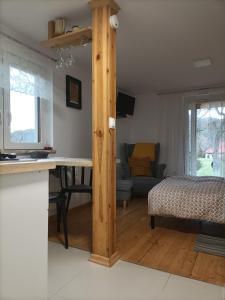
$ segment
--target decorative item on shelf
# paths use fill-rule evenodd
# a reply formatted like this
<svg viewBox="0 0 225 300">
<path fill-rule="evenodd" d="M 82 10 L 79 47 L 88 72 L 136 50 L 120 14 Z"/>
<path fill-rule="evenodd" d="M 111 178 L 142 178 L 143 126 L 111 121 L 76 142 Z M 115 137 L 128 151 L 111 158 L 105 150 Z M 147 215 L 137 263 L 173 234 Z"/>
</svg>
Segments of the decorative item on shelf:
<svg viewBox="0 0 225 300">
<path fill-rule="evenodd" d="M 73 26 L 72 27 L 72 31 L 74 32 L 78 32 L 81 28 L 81 26 L 77 25 Z"/>
<path fill-rule="evenodd" d="M 55 25 L 55 36 L 57 36 L 63 34 L 65 31 L 65 23 L 66 25 L 65 19 L 61 18 L 62 19 L 57 19 L 54 21 Z"/>
<path fill-rule="evenodd" d="M 53 38 L 61 35 L 65 33 L 65 26 L 66 22 L 65 19 L 60 18 L 62 19 L 53 20 L 49 21 L 48 24 L 48 39 L 52 39 Z"/>
<path fill-rule="evenodd" d="M 76 62 L 74 57 L 72 53 L 73 47 L 71 46 L 68 48 L 60 48 L 56 49 L 56 52 L 58 56 L 58 58 L 56 62 L 56 68 L 59 69 L 72 67 L 75 63 Z"/>
<path fill-rule="evenodd" d="M 48 39 L 44 41 L 41 42 L 41 46 L 45 48 L 50 48 L 54 49 L 62 47 L 76 46 L 80 46 L 85 45 L 92 42 L 92 26 L 82 27 L 75 26 L 73 32 L 71 28 L 66 27 L 66 31 L 65 33 L 55 37 L 54 33 L 55 25 L 54 21 L 49 21 L 48 24 Z"/>
<path fill-rule="evenodd" d="M 91 41 L 91 39 L 87 38 L 85 35 L 81 36 L 80 45 L 80 46 L 84 47 L 88 45 Z M 66 34 L 70 33 L 74 33 L 79 32 L 82 28 L 81 26 L 77 25 L 73 26 L 72 27 L 72 31 L 70 30 L 66 31 Z"/>
<path fill-rule="evenodd" d="M 81 88 L 82 86 L 81 81 L 72 77 L 68 75 L 66 75 L 66 105 L 69 107 L 78 108 L 76 109 L 81 109 L 82 92 Z"/>
</svg>

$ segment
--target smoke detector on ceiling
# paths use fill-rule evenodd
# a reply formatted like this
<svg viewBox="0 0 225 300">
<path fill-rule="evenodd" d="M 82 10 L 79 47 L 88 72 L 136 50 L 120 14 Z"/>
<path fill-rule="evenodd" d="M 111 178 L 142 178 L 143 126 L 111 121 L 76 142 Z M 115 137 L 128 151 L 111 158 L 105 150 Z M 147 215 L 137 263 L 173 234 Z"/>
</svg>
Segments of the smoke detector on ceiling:
<svg viewBox="0 0 225 300">
<path fill-rule="evenodd" d="M 205 59 L 200 59 L 196 60 L 193 62 L 193 66 L 196 68 L 201 68 L 208 67 L 212 65 L 212 60 L 211 58 L 207 58 Z"/>
</svg>

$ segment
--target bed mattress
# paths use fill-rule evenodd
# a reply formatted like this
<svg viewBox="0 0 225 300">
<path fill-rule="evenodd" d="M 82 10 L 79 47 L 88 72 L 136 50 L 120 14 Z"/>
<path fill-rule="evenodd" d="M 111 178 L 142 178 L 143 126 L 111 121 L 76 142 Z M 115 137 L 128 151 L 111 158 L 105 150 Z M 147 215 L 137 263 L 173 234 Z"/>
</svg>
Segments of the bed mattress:
<svg viewBox="0 0 225 300">
<path fill-rule="evenodd" d="M 185 176 L 178 177 L 171 177 L 167 178 L 150 190 L 148 197 L 148 211 L 149 215 L 169 216 L 188 219 L 203 220 L 212 222 L 225 224 L 225 179 L 221 177 L 207 177 Z"/>
</svg>

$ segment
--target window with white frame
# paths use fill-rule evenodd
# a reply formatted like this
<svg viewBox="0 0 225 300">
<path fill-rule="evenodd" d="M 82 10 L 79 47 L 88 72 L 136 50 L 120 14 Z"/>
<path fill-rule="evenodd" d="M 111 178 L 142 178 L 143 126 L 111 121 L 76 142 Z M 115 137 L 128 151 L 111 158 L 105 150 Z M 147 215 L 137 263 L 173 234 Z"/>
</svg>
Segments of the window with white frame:
<svg viewBox="0 0 225 300">
<path fill-rule="evenodd" d="M 4 89 L 0 88 L 0 152 L 1 150 L 2 148 L 3 150 L 3 90 Z"/>
<path fill-rule="evenodd" d="M 225 98 L 222 94 L 218 97 L 214 97 L 213 101 L 209 99 L 204 99 L 204 98 L 189 105 L 188 116 L 188 134 L 186 156 L 186 173 L 195 176 L 220 176 L 225 177 Z"/>
<path fill-rule="evenodd" d="M 0 73 L 1 82 L 0 87 L 0 133 L 2 133 L 0 139 L 0 148 L 9 149 L 41 149 L 47 145 L 52 145 L 52 113 L 53 108 L 52 89 L 52 72 L 51 65 L 45 61 L 43 62 L 44 58 L 30 50 L 14 42 L 4 38 L 0 46 L 4 48 L 0 50 L 2 63 Z"/>
</svg>

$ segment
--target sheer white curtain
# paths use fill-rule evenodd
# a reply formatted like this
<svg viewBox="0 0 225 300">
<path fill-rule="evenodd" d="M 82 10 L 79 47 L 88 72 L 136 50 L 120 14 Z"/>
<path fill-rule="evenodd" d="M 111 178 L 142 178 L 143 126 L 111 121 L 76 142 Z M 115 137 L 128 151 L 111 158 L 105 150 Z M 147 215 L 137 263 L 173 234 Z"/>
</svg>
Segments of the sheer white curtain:
<svg viewBox="0 0 225 300">
<path fill-rule="evenodd" d="M 32 88 L 32 94 L 43 99 L 48 100 L 52 100 L 52 83 L 53 73 L 52 68 L 53 66 L 51 61 L 29 49 L 19 44 L 14 41 L 7 38 L 0 34 L 0 56 L 1 60 L 0 67 L 0 87 L 7 91 L 13 89 L 22 92 L 29 92 L 30 94 Z M 32 83 L 30 80 L 31 77 L 26 75 L 29 74 L 33 76 L 35 80 Z M 20 72 L 10 72 L 10 68 L 14 68 Z M 23 78 L 21 85 L 21 80 L 16 81 L 16 76 L 19 78 Z M 15 85 L 16 82 L 20 82 L 20 84 Z M 29 87 L 29 91 L 25 90 Z"/>
<path fill-rule="evenodd" d="M 53 145 L 53 64 L 50 60 L 26 47 L 0 34 L 0 86 L 4 91 L 4 148 L 9 149 L 41 149 L 46 145 Z M 27 109 L 30 118 L 28 122 L 23 121 L 23 115 L 26 116 Z M 34 135 L 30 139 L 29 135 Z M 28 110 L 28 105 L 31 109 Z"/>
<path fill-rule="evenodd" d="M 195 176 L 225 176 L 225 92 L 218 92 L 205 95 L 199 95 L 185 98 L 187 102 L 186 111 L 187 116 L 186 131 L 186 173 Z"/>
<path fill-rule="evenodd" d="M 183 98 L 181 94 L 172 94 L 168 95 L 160 95 L 160 108 L 159 131 L 159 137 L 161 145 L 161 154 L 160 152 L 161 161 L 167 164 L 166 174 L 170 176 L 179 175 L 183 175 L 185 170 L 185 125 L 184 118 L 185 120 L 184 102 Z"/>
</svg>

